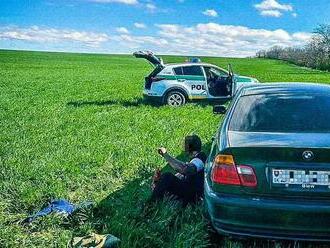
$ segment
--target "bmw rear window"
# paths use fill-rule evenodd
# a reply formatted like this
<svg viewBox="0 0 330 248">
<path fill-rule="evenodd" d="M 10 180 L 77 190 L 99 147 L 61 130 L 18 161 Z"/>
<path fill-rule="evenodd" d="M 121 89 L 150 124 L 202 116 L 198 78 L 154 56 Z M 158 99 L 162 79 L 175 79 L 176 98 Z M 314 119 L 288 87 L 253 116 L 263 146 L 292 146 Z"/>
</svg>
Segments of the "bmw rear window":
<svg viewBox="0 0 330 248">
<path fill-rule="evenodd" d="M 240 98 L 237 103 L 230 121 L 229 130 L 233 131 L 254 132 L 330 132 L 330 97 L 325 95 L 311 95 L 307 96 L 293 95 L 248 95 Z"/>
</svg>

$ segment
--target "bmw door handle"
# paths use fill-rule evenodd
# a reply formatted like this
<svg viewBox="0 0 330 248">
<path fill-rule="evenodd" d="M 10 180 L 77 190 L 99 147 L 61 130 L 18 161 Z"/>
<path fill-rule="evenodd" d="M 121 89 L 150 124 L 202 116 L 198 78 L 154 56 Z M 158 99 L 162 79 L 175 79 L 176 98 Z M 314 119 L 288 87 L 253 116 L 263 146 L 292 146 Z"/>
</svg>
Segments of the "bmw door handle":
<svg viewBox="0 0 330 248">
<path fill-rule="evenodd" d="M 178 82 L 185 82 L 187 80 L 183 79 L 178 79 Z"/>
</svg>

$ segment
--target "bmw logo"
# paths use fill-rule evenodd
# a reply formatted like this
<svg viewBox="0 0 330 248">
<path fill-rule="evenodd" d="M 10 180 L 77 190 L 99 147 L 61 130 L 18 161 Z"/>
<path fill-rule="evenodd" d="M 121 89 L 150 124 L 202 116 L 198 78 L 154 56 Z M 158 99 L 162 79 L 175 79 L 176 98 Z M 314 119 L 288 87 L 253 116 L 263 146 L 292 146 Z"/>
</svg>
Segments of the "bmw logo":
<svg viewBox="0 0 330 248">
<path fill-rule="evenodd" d="M 306 161 L 310 161 L 314 159 L 314 153 L 311 151 L 304 151 L 302 155 L 302 158 Z"/>
</svg>

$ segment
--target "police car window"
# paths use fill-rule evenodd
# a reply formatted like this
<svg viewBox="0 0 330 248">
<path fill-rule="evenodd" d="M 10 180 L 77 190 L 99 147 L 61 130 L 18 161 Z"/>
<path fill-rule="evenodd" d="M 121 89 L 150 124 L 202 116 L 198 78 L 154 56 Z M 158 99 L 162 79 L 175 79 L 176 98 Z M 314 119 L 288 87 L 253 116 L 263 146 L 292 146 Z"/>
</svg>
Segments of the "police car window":
<svg viewBox="0 0 330 248">
<path fill-rule="evenodd" d="M 177 67 L 173 69 L 176 75 L 183 75 L 183 72 L 182 67 Z"/>
<path fill-rule="evenodd" d="M 210 68 L 210 72 L 211 72 L 217 75 L 218 76 L 227 76 L 227 73 L 216 68 L 212 67 Z"/>
<path fill-rule="evenodd" d="M 165 74 L 169 75 L 173 74 L 172 69 L 170 68 L 164 68 L 161 72 L 161 74 Z"/>
<path fill-rule="evenodd" d="M 201 67 L 199 66 L 185 66 L 187 67 L 183 67 L 183 74 L 186 75 L 201 76 L 203 76 L 204 75 Z"/>
</svg>

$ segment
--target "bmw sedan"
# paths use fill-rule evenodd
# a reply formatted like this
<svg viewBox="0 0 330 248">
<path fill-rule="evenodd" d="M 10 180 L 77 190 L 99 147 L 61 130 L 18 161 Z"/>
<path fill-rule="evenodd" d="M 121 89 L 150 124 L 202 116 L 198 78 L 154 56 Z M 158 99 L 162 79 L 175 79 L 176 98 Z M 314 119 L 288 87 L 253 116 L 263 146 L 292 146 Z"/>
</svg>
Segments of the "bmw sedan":
<svg viewBox="0 0 330 248">
<path fill-rule="evenodd" d="M 239 91 L 226 112 L 224 120 L 217 134 L 214 139 L 205 172 L 205 210 L 213 226 L 220 234 L 277 239 L 324 241 L 330 241 L 330 86 L 325 85 L 301 83 L 272 83 L 255 86 L 245 86 Z M 218 113 L 224 113 L 224 107 L 215 106 L 214 111 Z"/>
</svg>

